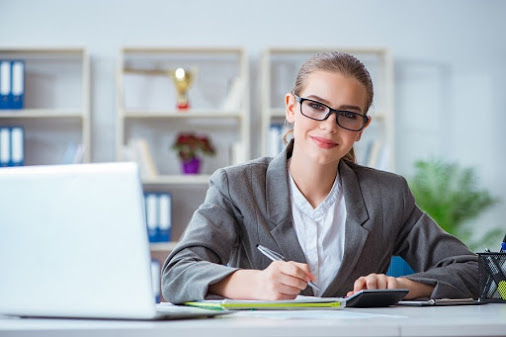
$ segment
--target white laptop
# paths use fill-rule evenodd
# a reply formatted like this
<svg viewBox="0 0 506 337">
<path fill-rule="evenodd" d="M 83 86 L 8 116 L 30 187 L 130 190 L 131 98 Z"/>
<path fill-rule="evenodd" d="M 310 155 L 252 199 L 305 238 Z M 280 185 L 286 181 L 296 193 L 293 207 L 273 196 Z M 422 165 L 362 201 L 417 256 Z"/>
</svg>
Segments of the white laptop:
<svg viewBox="0 0 506 337">
<path fill-rule="evenodd" d="M 156 306 L 151 277 L 151 263 L 144 211 L 143 195 L 137 165 L 133 163 L 87 164 L 0 168 L 0 314 L 23 316 L 134 319 L 171 319 L 216 316 L 224 312 L 169 305 Z"/>
</svg>

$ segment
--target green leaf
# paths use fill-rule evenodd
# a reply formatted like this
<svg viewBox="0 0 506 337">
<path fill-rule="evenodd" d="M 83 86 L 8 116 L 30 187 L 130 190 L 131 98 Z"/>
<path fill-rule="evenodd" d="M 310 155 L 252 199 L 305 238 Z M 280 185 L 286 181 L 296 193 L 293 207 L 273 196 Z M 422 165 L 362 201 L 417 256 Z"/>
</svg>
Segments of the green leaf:
<svg viewBox="0 0 506 337">
<path fill-rule="evenodd" d="M 447 163 L 440 160 L 431 160 L 427 161 L 416 161 L 415 166 L 415 173 L 408 183 L 415 197 L 416 202 L 421 209 L 427 213 L 446 231 L 460 238 L 467 243 L 471 242 L 471 233 L 462 229 L 464 223 L 475 218 L 485 210 L 498 203 L 499 199 L 492 197 L 487 190 L 479 188 L 473 168 L 462 168 L 454 163 Z M 487 232 L 483 238 L 490 237 Z"/>
</svg>

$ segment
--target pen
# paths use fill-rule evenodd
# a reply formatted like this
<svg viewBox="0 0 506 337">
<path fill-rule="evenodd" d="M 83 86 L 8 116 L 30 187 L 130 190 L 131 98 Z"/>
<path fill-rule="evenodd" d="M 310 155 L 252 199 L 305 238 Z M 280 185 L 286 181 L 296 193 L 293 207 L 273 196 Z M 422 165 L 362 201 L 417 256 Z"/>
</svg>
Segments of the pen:
<svg viewBox="0 0 506 337">
<path fill-rule="evenodd" d="M 280 254 L 265 247 L 261 245 L 257 244 L 257 249 L 264 255 L 268 258 L 273 261 L 286 261 L 285 257 Z M 313 282 L 309 281 L 307 282 L 310 286 L 318 291 L 320 291 L 320 290 Z"/>
</svg>

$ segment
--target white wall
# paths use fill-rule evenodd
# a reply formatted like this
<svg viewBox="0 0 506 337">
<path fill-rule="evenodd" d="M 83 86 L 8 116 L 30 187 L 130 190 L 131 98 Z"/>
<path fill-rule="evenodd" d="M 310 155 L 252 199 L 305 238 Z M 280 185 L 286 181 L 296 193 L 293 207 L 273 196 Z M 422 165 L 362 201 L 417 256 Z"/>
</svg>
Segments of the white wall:
<svg viewBox="0 0 506 337">
<path fill-rule="evenodd" d="M 463 165 L 476 167 L 481 184 L 504 201 L 475 222 L 478 229 L 501 225 L 506 233 L 506 180 L 503 173 L 506 168 L 505 144 L 506 106 L 504 101 L 506 85 L 503 80 L 506 76 L 506 0 L 436 0 L 422 1 L 386 0 L 382 1 L 268 0 L 243 1 L 233 0 L 142 0 L 74 0 L 0 0 L 0 46 L 86 46 L 92 58 L 93 161 L 114 161 L 115 98 L 114 69 L 119 47 L 126 46 L 242 46 L 247 49 L 251 61 L 253 126 L 258 125 L 258 78 L 256 72 L 261 51 L 268 46 L 339 46 L 350 47 L 385 46 L 391 48 L 395 60 L 396 153 L 397 172 L 410 177 L 413 160 L 431 157 L 446 157 Z"/>
</svg>

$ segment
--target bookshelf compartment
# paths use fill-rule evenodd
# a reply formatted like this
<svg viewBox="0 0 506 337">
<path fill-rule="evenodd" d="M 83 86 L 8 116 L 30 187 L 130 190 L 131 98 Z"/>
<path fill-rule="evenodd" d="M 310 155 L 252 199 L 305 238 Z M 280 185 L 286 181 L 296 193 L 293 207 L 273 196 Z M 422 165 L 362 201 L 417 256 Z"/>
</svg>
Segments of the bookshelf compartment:
<svg viewBox="0 0 506 337">
<path fill-rule="evenodd" d="M 27 48 L 17 47 L 15 48 L 0 48 L 0 60 L 23 60 L 24 68 L 23 105 L 21 109 L 0 109 L 0 125 L 24 126 L 24 133 L 25 165 L 59 164 L 68 163 L 67 155 L 75 148 L 79 147 L 81 154 L 74 157 L 79 162 L 89 162 L 91 156 L 90 111 L 90 74 L 89 56 L 85 48 Z"/>
</svg>

